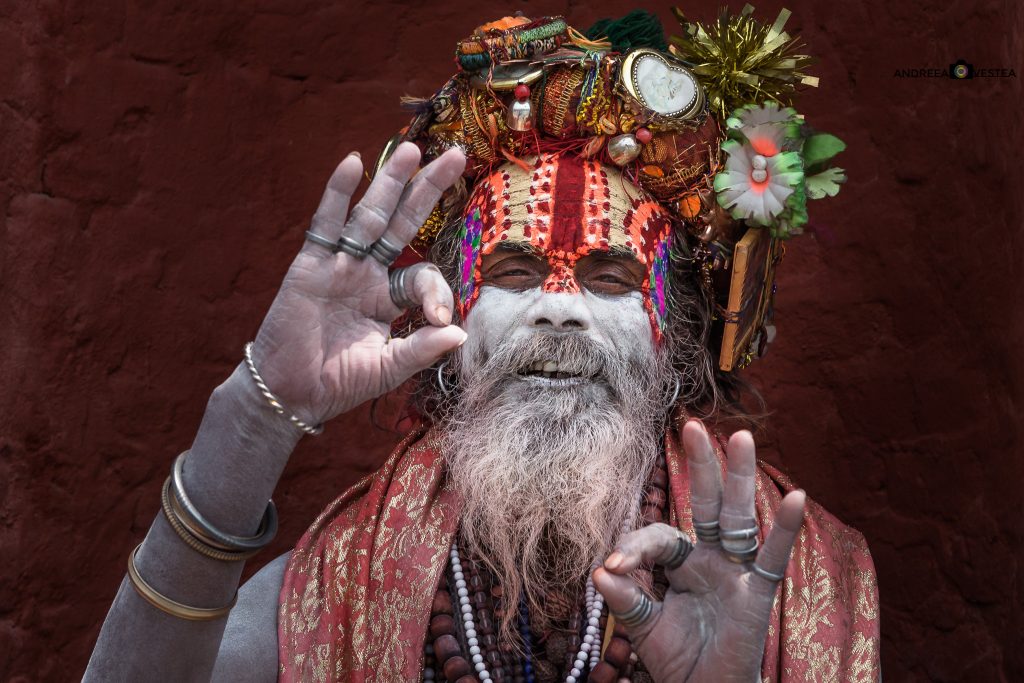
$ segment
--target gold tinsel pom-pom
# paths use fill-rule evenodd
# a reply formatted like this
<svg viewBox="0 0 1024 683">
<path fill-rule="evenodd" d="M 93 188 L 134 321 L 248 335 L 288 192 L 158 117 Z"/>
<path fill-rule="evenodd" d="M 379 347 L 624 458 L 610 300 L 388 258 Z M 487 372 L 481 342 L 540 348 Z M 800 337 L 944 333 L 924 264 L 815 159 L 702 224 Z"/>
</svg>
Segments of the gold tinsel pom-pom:
<svg viewBox="0 0 1024 683">
<path fill-rule="evenodd" d="M 670 52 L 693 65 L 692 70 L 699 76 L 707 94 L 712 111 L 723 122 L 734 109 L 743 105 L 773 100 L 787 106 L 798 85 L 817 86 L 819 79 L 804 74 L 803 70 L 812 63 L 812 57 L 794 53 L 803 47 L 797 40 L 790 37 L 783 28 L 791 13 L 784 8 L 773 24 L 769 25 L 753 19 L 753 6 L 747 4 L 738 15 L 730 15 L 726 7 L 722 9 L 716 22 L 706 26 L 698 22 L 689 22 L 679 8 L 672 9 L 683 30 L 683 35 L 671 36 Z"/>
</svg>

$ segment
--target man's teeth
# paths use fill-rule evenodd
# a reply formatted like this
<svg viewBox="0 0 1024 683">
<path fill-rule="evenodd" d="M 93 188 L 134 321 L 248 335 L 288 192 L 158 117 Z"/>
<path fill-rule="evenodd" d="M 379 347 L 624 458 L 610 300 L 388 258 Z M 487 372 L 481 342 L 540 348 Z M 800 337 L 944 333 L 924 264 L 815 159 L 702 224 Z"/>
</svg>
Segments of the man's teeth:
<svg viewBox="0 0 1024 683">
<path fill-rule="evenodd" d="M 557 361 L 549 360 L 547 361 L 538 361 L 532 364 L 527 371 L 528 374 L 538 374 L 542 376 L 554 378 L 564 378 L 577 376 L 577 374 L 564 371 Z"/>
</svg>

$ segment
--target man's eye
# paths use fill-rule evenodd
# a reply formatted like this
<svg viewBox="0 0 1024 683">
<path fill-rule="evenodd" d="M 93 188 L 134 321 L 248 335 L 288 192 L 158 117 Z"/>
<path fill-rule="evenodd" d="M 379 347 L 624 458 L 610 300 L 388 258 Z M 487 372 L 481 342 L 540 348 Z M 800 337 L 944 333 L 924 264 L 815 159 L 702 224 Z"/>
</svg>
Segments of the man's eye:
<svg viewBox="0 0 1024 683">
<path fill-rule="evenodd" d="M 624 280 L 617 276 L 608 274 L 604 274 L 597 277 L 597 281 L 603 282 L 611 284 L 627 284 Z"/>
<path fill-rule="evenodd" d="M 499 272 L 497 276 L 513 276 L 530 275 L 531 272 L 523 268 L 515 268 L 506 270 Z"/>
</svg>

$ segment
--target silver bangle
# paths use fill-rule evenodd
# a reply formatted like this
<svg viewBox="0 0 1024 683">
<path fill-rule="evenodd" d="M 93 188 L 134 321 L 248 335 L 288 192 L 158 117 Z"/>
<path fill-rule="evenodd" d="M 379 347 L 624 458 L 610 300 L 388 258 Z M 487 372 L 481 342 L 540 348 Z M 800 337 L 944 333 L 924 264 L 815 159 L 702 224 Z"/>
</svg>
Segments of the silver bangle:
<svg viewBox="0 0 1024 683">
<path fill-rule="evenodd" d="M 168 476 L 161 493 L 161 506 L 167 522 L 184 543 L 197 552 L 212 559 L 228 562 L 244 561 L 257 554 L 260 550 L 242 551 L 233 551 L 225 550 L 211 540 L 202 536 L 202 531 L 196 527 L 189 528 L 186 521 L 187 514 L 177 501 L 172 492 L 172 477 Z M 262 533 L 267 520 L 265 515 L 260 529 Z"/>
<path fill-rule="evenodd" d="M 266 546 L 273 540 L 278 528 L 278 516 L 273 500 L 269 501 L 260 526 L 260 534 L 256 536 L 237 536 L 220 531 L 202 516 L 186 494 L 183 485 L 183 464 L 188 451 L 184 451 L 176 459 L 173 466 L 170 487 L 175 500 L 180 507 L 184 525 L 209 544 L 223 550 L 235 552 L 256 551 Z"/>
<path fill-rule="evenodd" d="M 286 417 L 293 424 L 307 434 L 312 435 L 320 435 L 323 431 L 323 424 L 311 426 L 301 420 L 285 408 L 281 401 L 271 392 L 256 369 L 252 356 L 253 342 L 249 341 L 244 348 L 244 356 L 247 367 L 260 392 L 278 414 Z"/>
</svg>

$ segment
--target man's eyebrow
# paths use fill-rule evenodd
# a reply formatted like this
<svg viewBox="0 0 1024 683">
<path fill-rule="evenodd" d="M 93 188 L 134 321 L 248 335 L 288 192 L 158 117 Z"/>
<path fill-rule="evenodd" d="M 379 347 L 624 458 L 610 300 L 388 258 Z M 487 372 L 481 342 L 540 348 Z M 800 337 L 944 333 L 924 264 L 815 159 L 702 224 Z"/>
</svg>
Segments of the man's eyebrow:
<svg viewBox="0 0 1024 683">
<path fill-rule="evenodd" d="M 624 245 L 614 245 L 609 248 L 607 252 L 595 252 L 596 255 L 602 255 L 615 258 L 624 258 L 640 262 L 639 261 L 632 249 Z"/>
<path fill-rule="evenodd" d="M 539 253 L 538 248 L 533 245 L 527 240 L 506 240 L 498 243 L 495 247 L 494 251 L 512 252 L 514 251 L 537 255 Z"/>
</svg>

